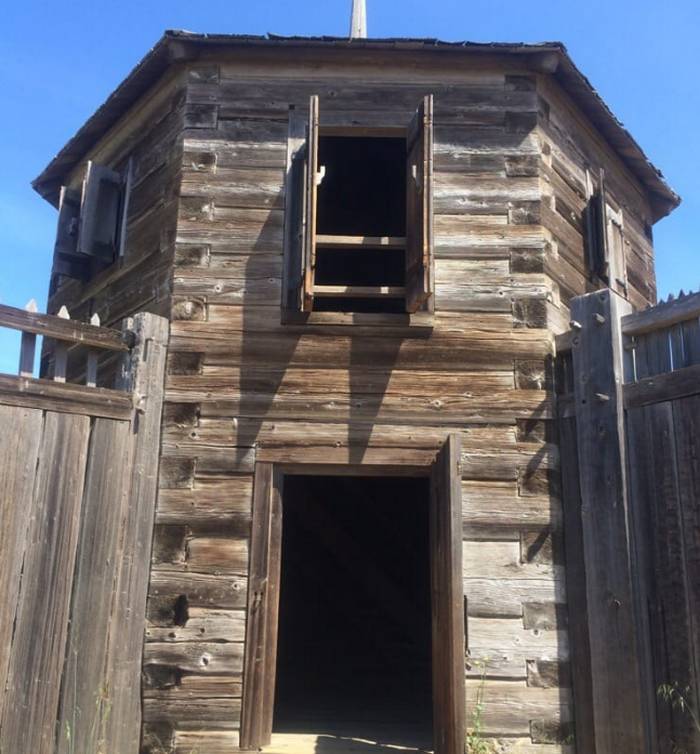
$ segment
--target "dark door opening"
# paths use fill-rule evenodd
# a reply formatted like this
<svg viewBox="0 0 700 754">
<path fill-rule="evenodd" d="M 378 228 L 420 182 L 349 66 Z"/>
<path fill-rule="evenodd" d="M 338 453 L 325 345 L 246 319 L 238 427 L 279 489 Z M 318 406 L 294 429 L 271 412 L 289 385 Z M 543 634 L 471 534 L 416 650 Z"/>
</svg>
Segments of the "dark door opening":
<svg viewBox="0 0 700 754">
<path fill-rule="evenodd" d="M 346 477 L 287 476 L 283 493 L 281 578 L 273 732 L 322 733 L 432 749 L 431 613 L 429 512 L 430 490 L 428 478 Z"/>
</svg>

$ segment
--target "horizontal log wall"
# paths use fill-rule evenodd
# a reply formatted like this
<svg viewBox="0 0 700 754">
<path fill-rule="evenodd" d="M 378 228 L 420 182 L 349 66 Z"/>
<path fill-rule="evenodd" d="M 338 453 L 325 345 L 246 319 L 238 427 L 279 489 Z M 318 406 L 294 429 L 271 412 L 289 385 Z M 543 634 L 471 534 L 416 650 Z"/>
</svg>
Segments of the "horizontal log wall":
<svg viewBox="0 0 700 754">
<path fill-rule="evenodd" d="M 534 77 L 521 71 L 426 72 L 392 68 L 295 65 L 295 70 L 232 62 L 196 65 L 189 73 L 173 288 L 172 320 L 160 484 L 145 663 L 145 750 L 206 753 L 234 751 L 238 738 L 253 468 L 255 460 L 355 464 L 429 463 L 449 431 L 460 431 L 463 445 L 464 581 L 469 603 L 469 723 L 482 664 L 486 663 L 485 735 L 511 751 L 568 753 L 570 703 L 557 450 L 550 437 L 551 399 L 547 377 L 552 340 L 545 328 L 552 284 L 541 262 L 549 242 L 540 224 L 542 181 L 536 125 L 540 105 Z M 435 93 L 436 314 L 433 327 L 371 324 L 371 317 L 358 317 L 354 326 L 336 324 L 280 325 L 280 307 L 288 105 L 305 110 L 310 94 L 321 95 L 321 124 L 405 125 L 424 94 Z"/>
<path fill-rule="evenodd" d="M 181 144 L 185 99 L 183 74 L 175 69 L 153 94 L 134 106 L 96 145 L 66 180 L 70 186 L 80 189 L 88 159 L 115 168 L 124 165 L 130 158 L 132 173 L 128 206 L 124 256 L 86 282 L 62 278 L 60 286 L 49 299 L 47 311 L 54 314 L 65 304 L 73 318 L 86 321 L 97 312 L 103 325 L 109 326 L 136 312 L 149 312 L 169 316 L 170 310 L 169 297 L 178 203 L 177 194 L 180 180 Z"/>
<path fill-rule="evenodd" d="M 610 204 L 622 213 L 627 284 L 627 297 L 634 308 L 641 309 L 656 302 L 656 288 L 651 227 L 653 220 L 648 198 L 640 184 L 610 147 L 577 110 L 567 95 L 550 77 L 540 76 L 537 81 L 540 104 L 538 132 L 541 144 L 541 169 L 543 200 L 541 208 L 541 221 L 548 242 L 542 264 L 553 283 L 553 300 L 549 307 L 549 324 L 557 333 L 568 329 L 570 298 L 606 285 L 599 280 L 591 278 L 586 259 L 583 213 L 590 191 L 587 185 L 587 171 L 596 185 L 600 169 L 604 169 L 607 197 Z"/>
</svg>

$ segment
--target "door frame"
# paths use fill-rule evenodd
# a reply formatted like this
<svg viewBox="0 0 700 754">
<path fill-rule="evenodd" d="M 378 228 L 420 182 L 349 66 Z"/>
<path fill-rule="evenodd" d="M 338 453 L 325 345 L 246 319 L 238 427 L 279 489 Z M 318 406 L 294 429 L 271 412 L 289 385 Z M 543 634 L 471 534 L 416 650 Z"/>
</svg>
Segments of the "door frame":
<svg viewBox="0 0 700 754">
<path fill-rule="evenodd" d="M 430 478 L 430 533 L 432 650 L 433 682 L 433 729 L 435 754 L 463 754 L 466 733 L 465 710 L 465 635 L 462 572 L 462 527 L 460 439 L 459 434 L 450 434 L 431 462 L 426 464 L 404 463 L 374 464 L 331 464 L 275 462 L 274 458 L 255 463 L 252 517 L 240 740 L 240 749 L 255 750 L 269 744 L 272 730 L 276 671 L 282 531 L 282 509 L 284 478 L 289 475 L 344 476 L 409 476 Z"/>
</svg>

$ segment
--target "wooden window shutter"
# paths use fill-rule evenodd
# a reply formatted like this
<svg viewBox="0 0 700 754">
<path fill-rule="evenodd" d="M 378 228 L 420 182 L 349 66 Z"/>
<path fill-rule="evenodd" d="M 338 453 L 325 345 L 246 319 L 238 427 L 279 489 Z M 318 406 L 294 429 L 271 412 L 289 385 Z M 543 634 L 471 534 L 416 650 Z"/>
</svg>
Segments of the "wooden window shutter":
<svg viewBox="0 0 700 754">
<path fill-rule="evenodd" d="M 305 221 L 304 226 L 302 301 L 302 310 L 308 312 L 313 309 L 313 297 L 316 254 L 316 234 L 317 192 L 319 179 L 318 168 L 319 133 L 319 99 L 316 94 L 310 97 L 306 160 Z"/>
<path fill-rule="evenodd" d="M 622 211 L 614 212 L 612 208 L 608 205 L 606 209 L 607 248 L 609 257 L 607 266 L 608 276 L 608 283 L 610 287 L 623 295 L 627 295 L 626 255 L 625 250 L 625 239 L 622 215 Z"/>
<path fill-rule="evenodd" d="M 302 310 L 305 275 L 304 256 L 304 234 L 306 206 L 305 199 L 306 183 L 307 127 L 306 117 L 296 109 L 290 109 L 289 118 L 287 148 L 287 163 L 285 187 L 284 247 L 282 305 L 285 311 L 298 312 Z"/>
<path fill-rule="evenodd" d="M 81 279 L 85 277 L 88 271 L 85 257 L 78 252 L 78 240 L 80 216 L 81 193 L 77 190 L 65 186 L 61 188 L 56 238 L 54 250 L 53 275 L 63 275 L 69 277 Z"/>
<path fill-rule="evenodd" d="M 120 211 L 122 203 L 122 179 L 118 173 L 106 167 L 89 161 L 83 189 L 78 249 L 80 253 L 108 261 L 112 261 L 117 251 L 120 226 Z"/>
<path fill-rule="evenodd" d="M 407 312 L 415 312 L 431 298 L 434 284 L 433 259 L 433 95 L 428 95 L 423 100 L 409 125 L 407 137 L 407 187 L 406 242 L 405 262 L 406 266 L 406 308 Z"/>
<path fill-rule="evenodd" d="M 61 189 L 55 249 L 55 253 L 68 257 L 78 255 L 77 247 L 80 213 L 80 191 L 63 186 Z"/>
<path fill-rule="evenodd" d="M 609 260 L 607 225 L 607 204 L 604 173 L 601 169 L 598 188 L 589 199 L 585 212 L 586 250 L 589 270 L 591 275 L 599 277 L 607 282 L 609 274 L 608 266 Z"/>
</svg>

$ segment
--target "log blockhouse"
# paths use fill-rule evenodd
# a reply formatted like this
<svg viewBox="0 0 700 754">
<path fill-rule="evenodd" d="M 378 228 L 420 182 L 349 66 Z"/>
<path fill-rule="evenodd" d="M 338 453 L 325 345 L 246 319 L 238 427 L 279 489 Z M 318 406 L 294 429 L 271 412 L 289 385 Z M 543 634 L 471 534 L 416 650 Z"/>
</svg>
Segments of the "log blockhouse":
<svg viewBox="0 0 700 754">
<path fill-rule="evenodd" d="M 34 187 L 61 211 L 48 312 L 67 306 L 74 319 L 96 314 L 108 326 L 137 311 L 152 311 L 170 320 L 158 496 L 143 657 L 143 752 L 216 754 L 268 745 L 271 731 L 332 734 L 370 738 L 363 726 L 391 722 L 402 734 L 413 730 L 400 712 L 432 729 L 438 754 L 460 752 L 479 696 L 481 736 L 502 752 L 557 754 L 575 751 L 574 712 L 587 724 L 585 691 L 577 692 L 571 644 L 579 605 L 568 603 L 561 490 L 551 371 L 555 335 L 569 329 L 571 298 L 608 285 L 637 309 L 656 302 L 651 225 L 675 207 L 678 199 L 559 45 L 446 44 L 428 40 L 352 40 L 211 36 L 169 31 L 37 179 Z M 374 740 L 416 746 L 412 740 L 378 736 Z"/>
</svg>

